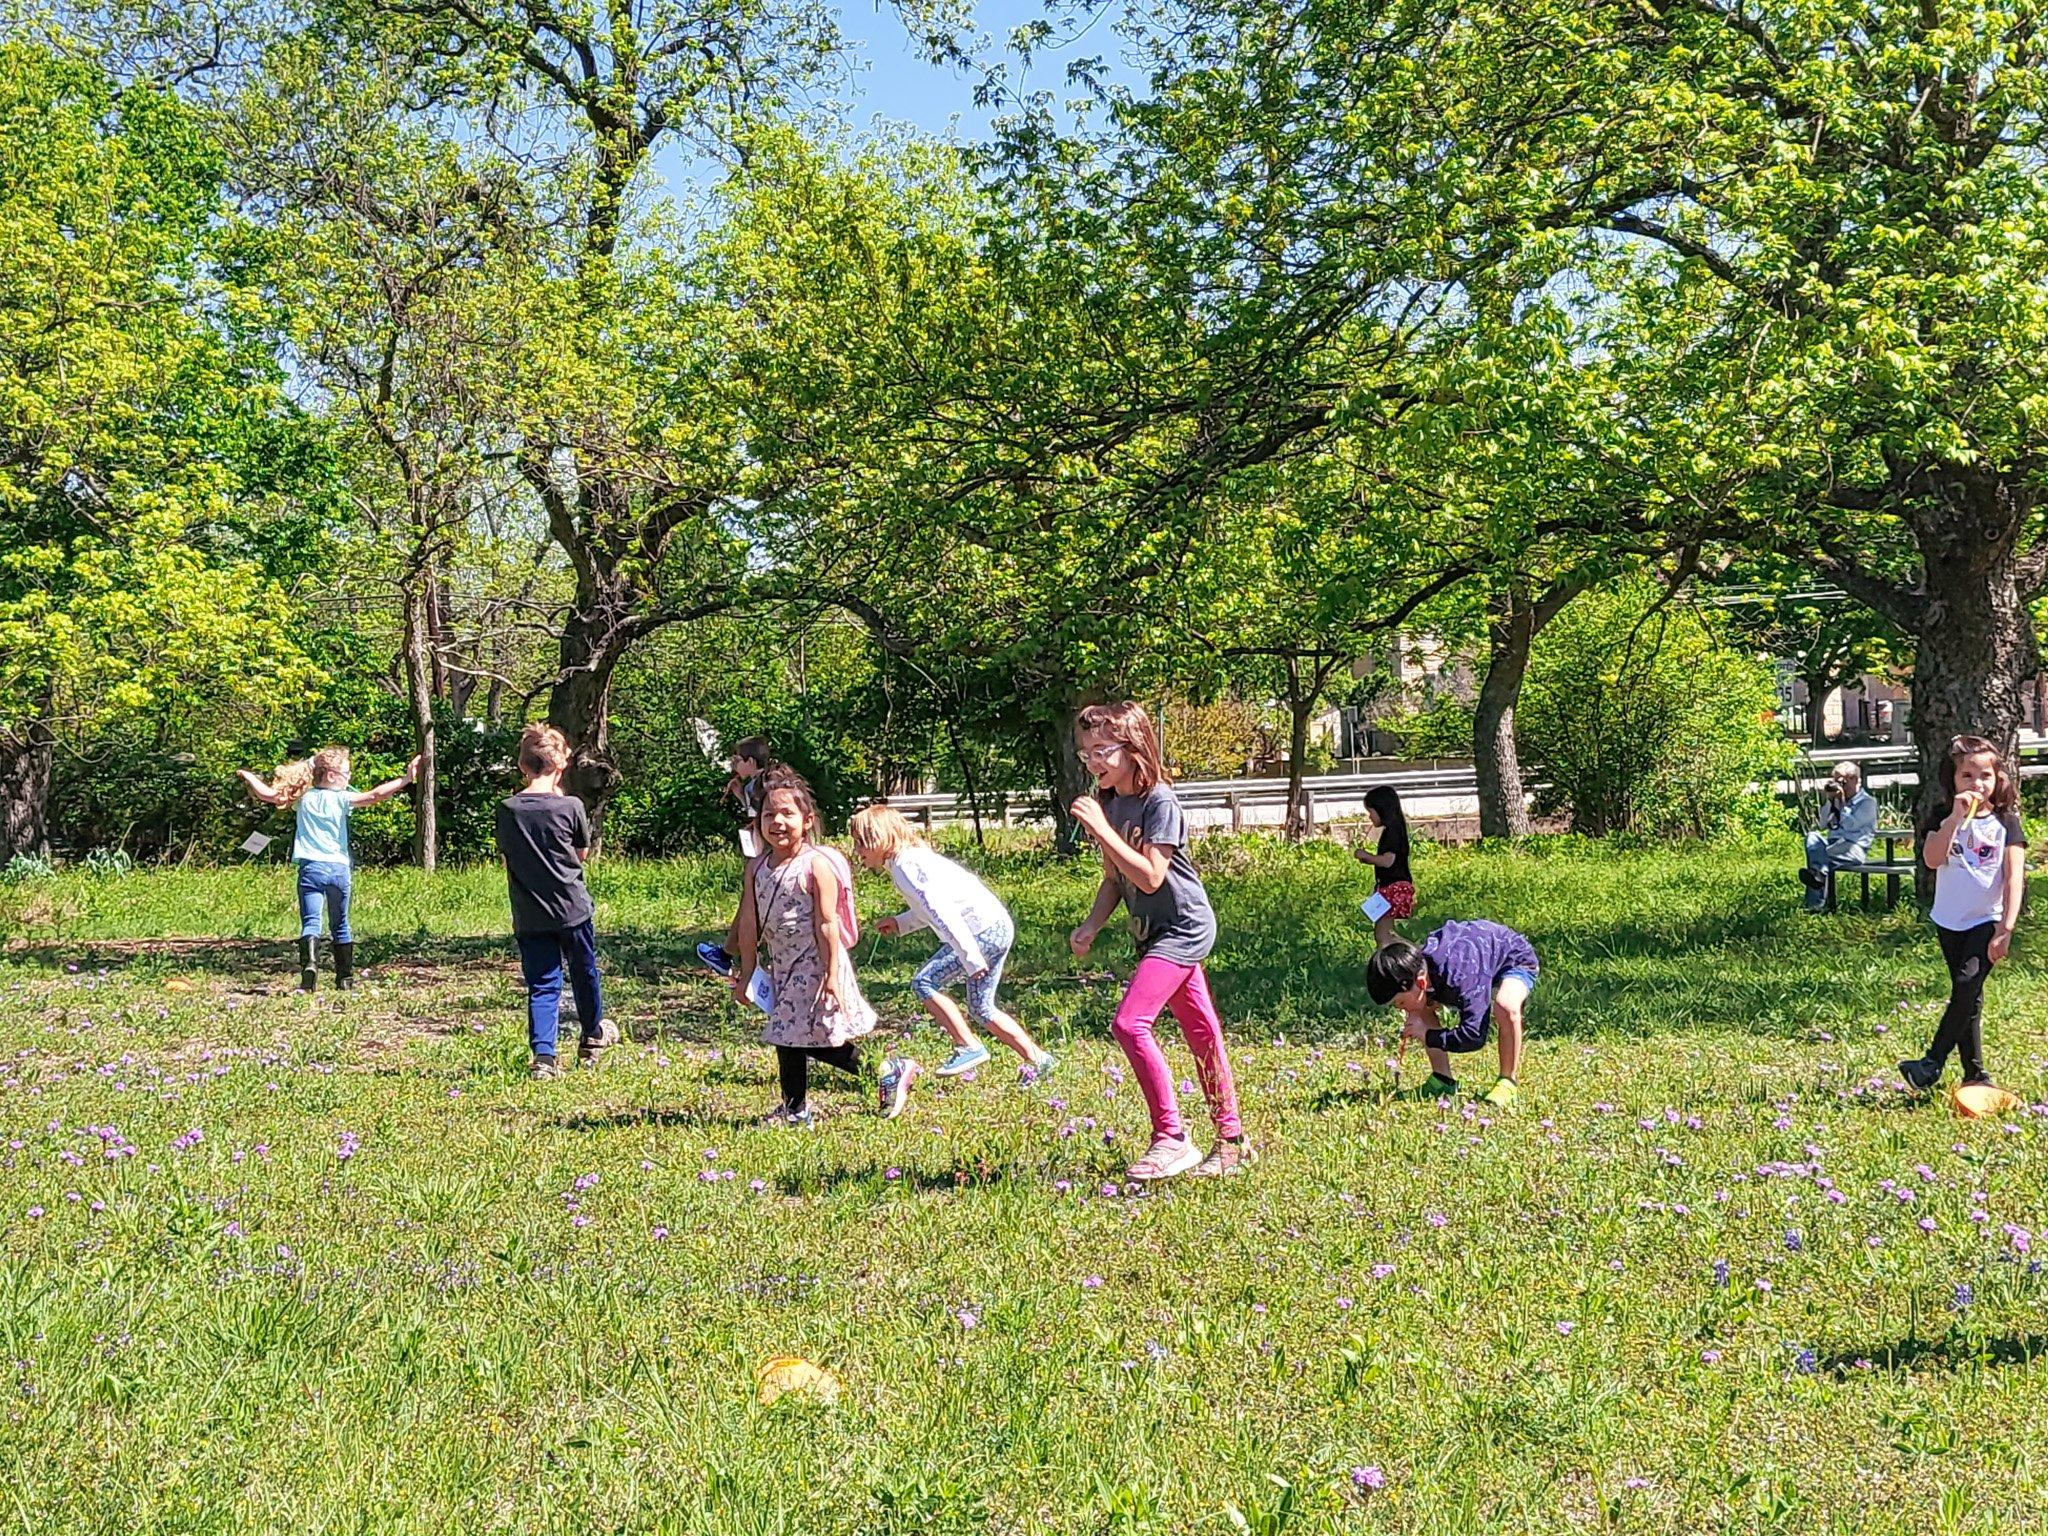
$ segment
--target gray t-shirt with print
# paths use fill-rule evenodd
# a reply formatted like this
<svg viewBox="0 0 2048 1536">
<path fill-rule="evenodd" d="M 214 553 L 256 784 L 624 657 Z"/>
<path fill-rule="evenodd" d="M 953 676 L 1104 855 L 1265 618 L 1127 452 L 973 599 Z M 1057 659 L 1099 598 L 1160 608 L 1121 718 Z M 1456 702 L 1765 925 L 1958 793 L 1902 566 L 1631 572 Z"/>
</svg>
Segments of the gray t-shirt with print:
<svg viewBox="0 0 2048 1536">
<path fill-rule="evenodd" d="M 1110 827 L 1140 853 L 1148 847 L 1170 847 L 1171 855 L 1165 880 L 1149 895 L 1116 871 L 1135 946 L 1141 958 L 1153 956 L 1179 964 L 1199 964 L 1211 952 L 1217 937 L 1216 917 L 1187 851 L 1188 829 L 1184 809 L 1169 785 L 1157 784 L 1142 794 L 1104 796 L 1104 809 Z"/>
</svg>

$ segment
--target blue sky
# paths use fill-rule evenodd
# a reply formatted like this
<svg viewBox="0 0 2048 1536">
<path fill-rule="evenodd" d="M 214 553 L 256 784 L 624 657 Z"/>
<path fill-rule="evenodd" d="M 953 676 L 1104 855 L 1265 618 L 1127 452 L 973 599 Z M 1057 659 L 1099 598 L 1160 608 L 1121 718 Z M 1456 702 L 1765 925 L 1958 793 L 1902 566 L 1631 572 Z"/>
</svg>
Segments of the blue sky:
<svg viewBox="0 0 2048 1536">
<path fill-rule="evenodd" d="M 973 102 L 975 81 L 961 70 L 934 66 L 920 56 L 895 6 L 887 0 L 847 0 L 839 6 L 840 26 L 858 53 L 846 118 L 855 130 L 868 131 L 878 119 L 907 123 L 923 131 L 973 142 L 986 136 L 992 113 Z M 1111 78 L 1131 78 L 1117 57 L 1120 40 L 1112 29 L 1113 16 L 1101 14 L 1084 33 L 1065 42 L 1056 39 L 1036 53 L 1018 84 L 1025 92 L 1047 91 L 1060 101 L 1073 94 L 1066 81 L 1066 68 L 1073 58 L 1102 56 Z M 976 25 L 999 50 L 1016 27 L 1045 13 L 1042 0 L 976 0 L 972 8 Z M 675 146 L 656 156 L 655 172 L 674 188 L 691 179 L 696 169 Z M 1055 31 L 1063 36 L 1074 29 L 1071 20 L 1055 18 Z"/>
</svg>

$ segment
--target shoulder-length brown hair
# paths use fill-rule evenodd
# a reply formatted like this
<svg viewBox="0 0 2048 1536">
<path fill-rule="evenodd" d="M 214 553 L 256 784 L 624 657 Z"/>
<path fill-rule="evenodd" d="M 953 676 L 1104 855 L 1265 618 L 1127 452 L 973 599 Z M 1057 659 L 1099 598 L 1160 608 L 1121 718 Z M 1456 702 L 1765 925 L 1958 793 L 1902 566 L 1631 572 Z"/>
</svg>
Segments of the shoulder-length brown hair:
<svg viewBox="0 0 2048 1536">
<path fill-rule="evenodd" d="M 1982 737 L 1964 734 L 1954 737 L 1950 742 L 1938 772 L 1938 781 L 1946 801 L 1953 802 L 1956 795 L 1956 766 L 1964 759 L 1979 755 L 1991 755 L 1995 765 L 1995 783 L 1990 799 L 1990 809 L 2003 813 L 2016 811 L 2019 801 L 2019 785 L 2011 767 L 1994 743 Z"/>
<path fill-rule="evenodd" d="M 1157 784 L 1170 784 L 1172 780 L 1165 767 L 1156 730 L 1145 710 L 1136 701 L 1126 700 L 1118 703 L 1087 706 L 1078 713 L 1075 734 L 1097 732 L 1120 744 L 1131 753 L 1136 765 L 1135 792 L 1143 794 Z"/>
</svg>

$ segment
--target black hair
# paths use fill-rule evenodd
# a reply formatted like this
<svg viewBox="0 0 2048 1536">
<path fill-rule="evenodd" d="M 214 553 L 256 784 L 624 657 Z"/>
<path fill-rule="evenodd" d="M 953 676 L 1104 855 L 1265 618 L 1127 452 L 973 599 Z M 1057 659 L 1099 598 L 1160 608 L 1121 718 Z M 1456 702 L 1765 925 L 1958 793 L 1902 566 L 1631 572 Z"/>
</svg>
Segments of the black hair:
<svg viewBox="0 0 2048 1536">
<path fill-rule="evenodd" d="M 1398 837 L 1404 846 L 1408 840 L 1408 829 L 1405 814 L 1398 792 L 1390 785 L 1381 784 L 1369 787 L 1364 793 L 1363 802 L 1376 818 L 1385 831 Z"/>
<path fill-rule="evenodd" d="M 1375 1005 L 1386 1006 L 1397 996 L 1413 987 L 1425 971 L 1426 963 L 1420 947 L 1397 938 L 1375 952 L 1368 964 L 1366 972 L 1367 993 Z"/>
<path fill-rule="evenodd" d="M 731 749 L 729 756 L 735 759 L 743 758 L 753 762 L 764 771 L 776 766 L 767 737 L 756 735 L 746 737 L 735 743 Z"/>
</svg>

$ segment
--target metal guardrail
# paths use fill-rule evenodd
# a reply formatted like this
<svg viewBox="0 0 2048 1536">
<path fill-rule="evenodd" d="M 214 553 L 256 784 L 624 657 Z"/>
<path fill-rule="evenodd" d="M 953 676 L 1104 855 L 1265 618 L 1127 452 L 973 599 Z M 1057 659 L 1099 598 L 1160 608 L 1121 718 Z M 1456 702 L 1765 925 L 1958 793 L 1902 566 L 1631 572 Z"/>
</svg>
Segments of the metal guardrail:
<svg viewBox="0 0 2048 1536">
<path fill-rule="evenodd" d="M 1376 785 L 1390 785 L 1407 798 L 1475 796 L 1477 776 L 1470 766 L 1396 770 L 1383 773 L 1309 776 L 1303 782 L 1310 824 L 1334 814 L 1362 814 L 1364 791 Z M 1247 812 L 1285 808 L 1288 790 L 1285 779 L 1238 779 L 1176 782 L 1174 789 L 1196 825 L 1219 826 L 1227 821 L 1234 831 L 1247 824 Z M 982 818 L 1003 826 L 1044 824 L 1050 820 L 1050 795 L 1040 792 L 1003 793 L 982 798 Z M 967 797 L 950 793 L 889 796 L 889 804 L 926 826 L 970 821 L 973 815 Z"/>
<path fill-rule="evenodd" d="M 1441 765 L 1370 773 L 1314 775 L 1303 778 L 1308 823 L 1362 814 L 1364 790 L 1379 784 L 1393 787 L 1408 801 L 1477 799 L 1476 771 L 1469 765 Z M 1197 826 L 1243 828 L 1253 812 L 1279 810 L 1284 818 L 1288 783 L 1277 777 L 1177 782 L 1174 788 Z M 1883 745 L 1822 751 L 1809 757 L 1816 768 L 1847 760 L 1869 769 L 1897 763 L 1902 771 L 1866 773 L 1865 786 L 1874 789 L 1916 784 L 1915 755 L 1910 746 Z M 981 798 L 983 820 L 1004 827 L 1042 825 L 1051 820 L 1049 794 L 1038 792 L 1003 792 Z M 952 793 L 890 795 L 888 803 L 924 826 L 967 823 L 974 816 L 967 797 Z M 2025 778 L 2048 776 L 2048 736 L 2036 735 L 2022 738 L 2020 774 Z M 1772 789 L 1780 796 L 1816 790 L 1828 780 L 1826 771 L 1777 780 Z M 1251 816 L 1251 824 L 1274 825 L 1281 818 Z M 1475 811 L 1438 811 L 1438 815 L 1474 815 Z"/>
</svg>

